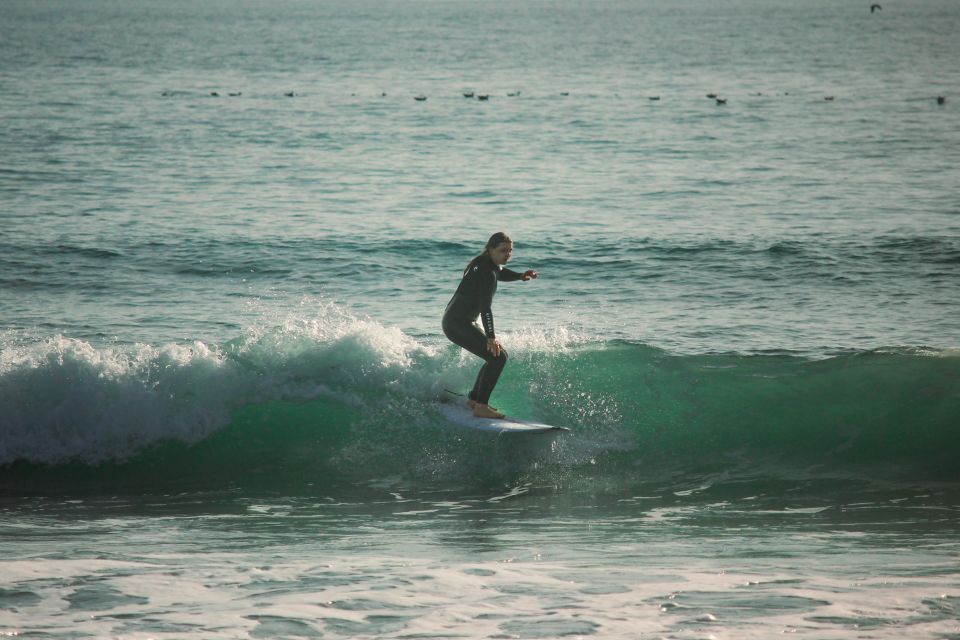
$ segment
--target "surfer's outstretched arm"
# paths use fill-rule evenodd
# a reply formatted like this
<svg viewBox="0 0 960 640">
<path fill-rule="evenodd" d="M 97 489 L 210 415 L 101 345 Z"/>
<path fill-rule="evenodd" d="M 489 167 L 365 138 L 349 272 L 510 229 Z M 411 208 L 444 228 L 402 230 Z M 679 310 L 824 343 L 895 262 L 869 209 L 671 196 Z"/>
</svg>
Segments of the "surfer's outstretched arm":
<svg viewBox="0 0 960 640">
<path fill-rule="evenodd" d="M 526 281 L 537 278 L 540 275 L 534 270 L 526 270 L 525 272 L 521 273 L 514 271 L 505 267 L 501 267 L 497 274 L 497 279 L 503 281 L 508 282 L 520 280 Z"/>
</svg>

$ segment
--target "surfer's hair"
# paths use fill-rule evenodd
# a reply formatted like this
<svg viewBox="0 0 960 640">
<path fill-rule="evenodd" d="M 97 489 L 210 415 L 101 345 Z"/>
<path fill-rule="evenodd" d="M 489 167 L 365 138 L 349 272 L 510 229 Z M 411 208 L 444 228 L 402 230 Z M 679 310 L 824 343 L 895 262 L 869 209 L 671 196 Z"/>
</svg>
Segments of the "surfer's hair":
<svg viewBox="0 0 960 640">
<path fill-rule="evenodd" d="M 462 273 L 465 275 L 483 256 L 488 255 L 491 250 L 504 243 L 513 243 L 512 239 L 504 232 L 495 232 L 489 239 L 486 244 L 483 252 L 471 260 Z"/>
</svg>

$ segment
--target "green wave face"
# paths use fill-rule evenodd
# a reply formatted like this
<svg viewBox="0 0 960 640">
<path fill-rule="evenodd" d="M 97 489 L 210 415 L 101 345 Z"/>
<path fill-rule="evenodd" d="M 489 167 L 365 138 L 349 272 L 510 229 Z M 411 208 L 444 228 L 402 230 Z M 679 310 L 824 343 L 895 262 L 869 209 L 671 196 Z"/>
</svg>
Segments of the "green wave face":
<svg viewBox="0 0 960 640">
<path fill-rule="evenodd" d="M 498 437 L 470 432 L 445 421 L 436 406 L 444 388 L 467 389 L 479 364 L 447 344 L 427 348 L 404 336 L 354 327 L 337 335 L 269 334 L 214 350 L 157 350 L 120 355 L 61 344 L 58 357 L 27 358 L 0 376 L 0 400 L 6 407 L 0 451 L 5 455 L 0 473 L 4 493 L 15 494 L 83 486 L 112 490 L 224 488 L 250 486 L 296 491 L 375 482 L 390 477 L 428 483 L 486 483 L 522 476 L 536 482 L 565 482 L 587 477 L 617 486 L 662 476 L 725 473 L 762 477 L 800 471 L 814 478 L 862 472 L 879 481 L 893 478 L 957 480 L 960 455 L 960 356 L 950 353 L 895 349 L 813 360 L 787 355 L 673 355 L 642 345 L 621 342 L 595 343 L 514 336 L 510 361 L 493 400 L 510 414 L 572 428 L 567 436 Z"/>
</svg>

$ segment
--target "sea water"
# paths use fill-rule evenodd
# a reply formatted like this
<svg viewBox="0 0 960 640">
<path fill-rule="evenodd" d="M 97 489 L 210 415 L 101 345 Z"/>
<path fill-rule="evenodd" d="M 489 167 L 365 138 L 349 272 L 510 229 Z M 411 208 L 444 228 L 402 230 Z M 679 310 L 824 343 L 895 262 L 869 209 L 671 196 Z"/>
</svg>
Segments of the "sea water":
<svg viewBox="0 0 960 640">
<path fill-rule="evenodd" d="M 951 0 L 868 2 L 748 0 L 278 1 L 4 0 L 0 19 L 0 635 L 52 638 L 555 638 L 960 638 L 960 66 L 956 65 L 960 6 Z M 501 229 L 516 241 L 512 268 L 539 270 L 539 280 L 502 284 L 493 305 L 499 336 L 511 356 L 493 403 L 513 415 L 570 427 L 562 437 L 493 438 L 451 427 L 434 405 L 444 389 L 469 389 L 479 363 L 443 339 L 438 321 L 466 263 Z"/>
</svg>

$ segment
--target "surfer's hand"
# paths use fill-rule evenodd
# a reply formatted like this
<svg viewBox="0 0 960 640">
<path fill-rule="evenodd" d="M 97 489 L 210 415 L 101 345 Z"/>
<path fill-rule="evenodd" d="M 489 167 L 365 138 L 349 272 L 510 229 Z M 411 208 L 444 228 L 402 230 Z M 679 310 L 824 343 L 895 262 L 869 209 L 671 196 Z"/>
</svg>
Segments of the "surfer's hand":
<svg viewBox="0 0 960 640">
<path fill-rule="evenodd" d="M 537 271 L 533 270 L 528 270 L 523 273 L 522 280 L 527 281 L 531 279 L 536 279 L 539 275 Z"/>
<path fill-rule="evenodd" d="M 487 350 L 491 352 L 494 357 L 499 357 L 501 348 L 499 341 L 493 338 L 487 340 Z"/>
</svg>

